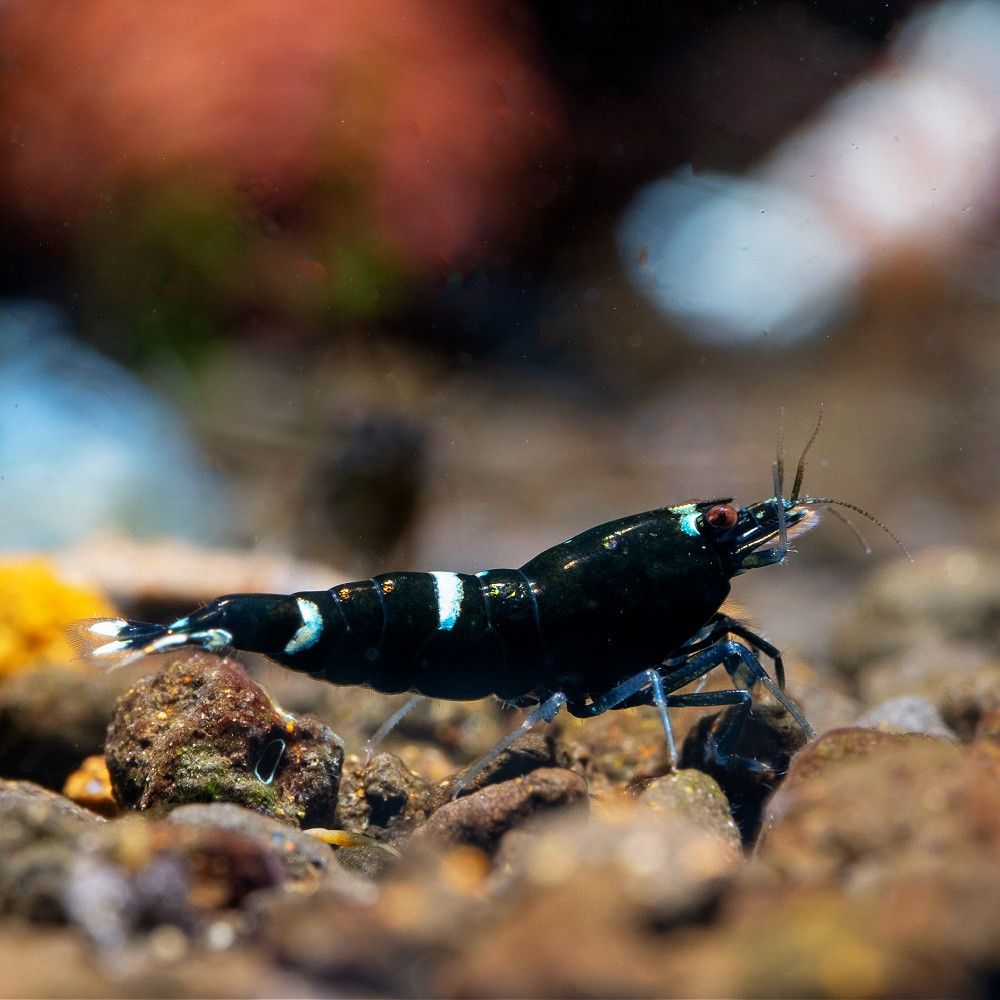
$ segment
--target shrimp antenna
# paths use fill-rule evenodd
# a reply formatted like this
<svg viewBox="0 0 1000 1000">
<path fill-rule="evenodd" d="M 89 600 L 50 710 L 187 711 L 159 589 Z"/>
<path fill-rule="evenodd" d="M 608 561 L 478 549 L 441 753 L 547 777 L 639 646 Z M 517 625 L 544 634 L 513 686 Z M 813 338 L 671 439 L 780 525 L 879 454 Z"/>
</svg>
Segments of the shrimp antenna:
<svg viewBox="0 0 1000 1000">
<path fill-rule="evenodd" d="M 826 510 L 837 519 L 851 530 L 863 548 L 866 555 L 872 555 L 872 550 L 866 538 L 854 522 L 849 518 L 834 507 L 827 507 Z"/>
<path fill-rule="evenodd" d="M 780 411 L 776 460 L 773 466 L 773 482 L 775 497 L 775 507 L 778 525 L 778 543 L 774 551 L 783 559 L 788 549 L 788 540 L 785 505 L 783 495 L 784 459 L 783 438 L 785 415 L 785 408 L 781 407 Z"/>
<path fill-rule="evenodd" d="M 911 562 L 913 558 L 910 552 L 896 535 L 879 519 L 869 512 L 852 503 L 829 498 L 813 497 L 807 497 L 799 501 L 800 506 L 819 506 L 828 508 L 834 505 L 852 510 L 875 524 L 893 540 Z M 831 513 L 838 513 L 831 510 Z"/>
<path fill-rule="evenodd" d="M 784 427 L 786 412 L 785 407 L 780 408 L 776 459 L 774 465 L 774 477 L 776 485 L 776 499 L 783 499 L 784 461 L 784 449 L 783 445 Z"/>
<path fill-rule="evenodd" d="M 793 504 L 798 500 L 804 475 L 806 457 L 809 451 L 816 439 L 822 424 L 823 414 L 823 407 L 821 403 L 815 426 L 802 452 L 796 468 L 796 473 L 792 489 L 789 499 Z"/>
</svg>

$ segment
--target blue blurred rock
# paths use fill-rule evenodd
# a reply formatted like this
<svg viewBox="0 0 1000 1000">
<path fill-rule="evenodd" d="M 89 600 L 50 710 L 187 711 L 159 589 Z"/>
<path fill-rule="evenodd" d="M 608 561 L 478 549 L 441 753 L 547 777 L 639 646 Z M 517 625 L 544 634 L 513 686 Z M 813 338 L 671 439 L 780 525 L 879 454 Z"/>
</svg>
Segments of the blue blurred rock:
<svg viewBox="0 0 1000 1000">
<path fill-rule="evenodd" d="M 73 338 L 63 313 L 43 301 L 11 300 L 0 303 L 0 548 L 8 550 L 53 548 L 70 543 L 98 529 L 116 530 L 135 537 L 177 536 L 204 543 L 224 540 L 229 511 L 227 484 L 200 459 L 177 414 L 126 370 Z"/>
<path fill-rule="evenodd" d="M 758 181 L 718 175 L 695 176 L 688 170 L 645 186 L 635 197 L 620 220 L 617 236 L 623 263 L 630 280 L 665 316 L 696 341 L 721 346 L 755 345 L 776 347 L 809 338 L 824 330 L 834 319 L 854 308 L 861 265 L 859 250 L 831 226 L 816 206 L 797 193 Z"/>
</svg>

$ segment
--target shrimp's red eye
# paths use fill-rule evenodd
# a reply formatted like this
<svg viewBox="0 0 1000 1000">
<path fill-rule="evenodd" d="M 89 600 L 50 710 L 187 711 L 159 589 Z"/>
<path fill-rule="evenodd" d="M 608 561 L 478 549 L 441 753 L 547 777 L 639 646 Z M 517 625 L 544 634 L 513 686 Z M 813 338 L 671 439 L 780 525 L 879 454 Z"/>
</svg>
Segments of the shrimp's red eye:
<svg viewBox="0 0 1000 1000">
<path fill-rule="evenodd" d="M 739 515 L 737 509 L 729 504 L 717 504 L 709 509 L 704 515 L 704 523 L 717 530 L 727 530 L 735 526 L 738 521 Z"/>
</svg>

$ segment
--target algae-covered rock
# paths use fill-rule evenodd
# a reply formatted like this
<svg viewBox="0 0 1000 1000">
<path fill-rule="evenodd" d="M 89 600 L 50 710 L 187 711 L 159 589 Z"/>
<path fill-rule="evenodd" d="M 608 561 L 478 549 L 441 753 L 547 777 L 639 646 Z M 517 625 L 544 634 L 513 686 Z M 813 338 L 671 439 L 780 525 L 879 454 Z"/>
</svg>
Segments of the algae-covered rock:
<svg viewBox="0 0 1000 1000">
<path fill-rule="evenodd" d="M 284 711 L 235 662 L 197 652 L 171 664 L 157 674 L 141 680 L 120 699 L 107 736 L 106 755 L 116 800 L 124 807 L 139 809 L 164 809 L 181 803 L 222 801 L 235 802 L 288 823 L 304 826 L 330 826 L 334 814 L 343 758 L 342 742 L 326 725 L 308 715 L 296 719 Z"/>
<path fill-rule="evenodd" d="M 681 769 L 654 779 L 644 788 L 639 797 L 641 801 L 652 807 L 655 812 L 687 821 L 698 827 L 716 833 L 738 850 L 740 844 L 740 834 L 732 815 L 729 804 L 722 790 L 713 778 L 704 772 L 692 769 Z"/>
</svg>

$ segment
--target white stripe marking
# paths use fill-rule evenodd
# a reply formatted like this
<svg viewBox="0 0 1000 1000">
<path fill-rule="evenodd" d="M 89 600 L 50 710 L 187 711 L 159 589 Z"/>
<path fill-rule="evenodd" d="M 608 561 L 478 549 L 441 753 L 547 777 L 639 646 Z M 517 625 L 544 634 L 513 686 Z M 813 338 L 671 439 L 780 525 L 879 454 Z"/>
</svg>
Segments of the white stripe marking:
<svg viewBox="0 0 1000 1000">
<path fill-rule="evenodd" d="M 450 630 L 455 626 L 459 615 L 463 596 L 463 585 L 460 577 L 456 573 L 440 572 L 431 572 L 434 583 L 435 594 L 438 602 L 439 629 Z"/>
<path fill-rule="evenodd" d="M 302 620 L 302 624 L 283 649 L 286 654 L 293 654 L 310 648 L 318 641 L 323 629 L 322 615 L 319 608 L 314 602 L 301 598 L 296 598 Z"/>
<path fill-rule="evenodd" d="M 92 650 L 90 655 L 97 656 L 109 655 L 123 651 L 129 648 L 130 642 L 123 640 L 119 640 L 106 643 Z"/>
<path fill-rule="evenodd" d="M 96 635 L 111 637 L 117 636 L 128 627 L 128 622 L 124 620 L 116 619 L 104 620 L 96 622 L 88 627 L 88 631 Z"/>
<path fill-rule="evenodd" d="M 701 515 L 694 504 L 688 504 L 679 506 L 677 509 L 685 511 L 680 517 L 680 524 L 682 531 L 691 536 L 698 537 L 700 533 L 698 526 L 698 522 Z"/>
</svg>

